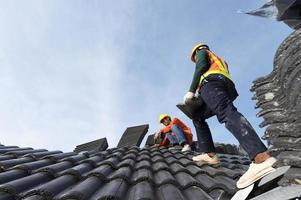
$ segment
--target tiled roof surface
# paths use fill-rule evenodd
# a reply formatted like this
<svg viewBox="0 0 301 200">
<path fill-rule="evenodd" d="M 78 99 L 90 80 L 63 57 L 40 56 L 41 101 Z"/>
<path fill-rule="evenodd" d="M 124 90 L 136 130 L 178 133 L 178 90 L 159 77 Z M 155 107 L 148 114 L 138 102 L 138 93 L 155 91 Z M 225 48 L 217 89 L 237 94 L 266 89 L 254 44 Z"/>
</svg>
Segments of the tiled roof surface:
<svg viewBox="0 0 301 200">
<path fill-rule="evenodd" d="M 128 127 L 123 134 L 117 146 L 117 147 L 134 146 L 140 146 L 141 143 L 146 133 L 148 132 L 149 126 L 148 124 L 144 125 L 136 126 L 132 127 Z"/>
<path fill-rule="evenodd" d="M 229 199 L 234 195 L 237 190 L 235 183 L 241 174 L 247 169 L 250 162 L 247 157 L 231 155 L 220 154 L 221 165 L 214 167 L 195 163 L 190 159 L 197 152 L 182 153 L 178 150 L 173 150 L 145 147 L 147 148 L 129 147 L 115 148 L 100 152 L 78 154 L 74 152 L 64 153 L 59 151 L 35 150 L 31 148 L 21 148 L 13 146 L 0 146 L 0 200 L 10 200 L 19 198 L 23 198 L 27 200 L 40 199 L 120 199 L 124 200 L 145 199 L 173 200 L 214 199 Z"/>
<path fill-rule="evenodd" d="M 100 139 L 86 143 L 76 146 L 76 149 L 75 147 L 74 152 L 89 151 L 103 151 L 107 149 L 108 147 L 107 139 L 106 138 L 102 138 Z"/>
</svg>

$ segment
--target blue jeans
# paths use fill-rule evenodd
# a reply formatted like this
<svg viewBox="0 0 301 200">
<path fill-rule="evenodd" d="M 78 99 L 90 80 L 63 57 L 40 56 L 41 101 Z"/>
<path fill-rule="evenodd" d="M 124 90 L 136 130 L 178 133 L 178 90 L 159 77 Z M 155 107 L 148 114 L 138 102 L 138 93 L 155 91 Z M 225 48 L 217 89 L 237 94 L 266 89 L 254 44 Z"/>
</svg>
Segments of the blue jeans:
<svg viewBox="0 0 301 200">
<path fill-rule="evenodd" d="M 200 94 L 204 102 L 203 108 L 203 112 L 201 112 L 196 116 L 193 117 L 193 122 L 196 129 L 199 145 L 200 150 L 204 152 L 215 152 L 212 138 L 210 130 L 205 120 L 215 115 L 220 123 L 224 123 L 226 128 L 236 137 L 240 144 L 243 148 L 248 154 L 251 160 L 259 153 L 266 151 L 267 149 L 251 125 L 248 121 L 237 109 L 233 104 L 233 102 L 236 97 L 231 95 L 231 93 L 236 93 L 235 87 L 227 84 L 226 80 L 219 79 L 215 80 L 211 80 L 206 83 L 202 86 Z"/>
<path fill-rule="evenodd" d="M 181 145 L 187 143 L 187 140 L 183 131 L 183 130 L 176 125 L 174 125 L 176 124 L 172 125 L 171 130 L 172 132 L 171 133 L 167 133 L 166 136 L 171 144 L 173 145 L 175 144 L 179 144 Z"/>
</svg>

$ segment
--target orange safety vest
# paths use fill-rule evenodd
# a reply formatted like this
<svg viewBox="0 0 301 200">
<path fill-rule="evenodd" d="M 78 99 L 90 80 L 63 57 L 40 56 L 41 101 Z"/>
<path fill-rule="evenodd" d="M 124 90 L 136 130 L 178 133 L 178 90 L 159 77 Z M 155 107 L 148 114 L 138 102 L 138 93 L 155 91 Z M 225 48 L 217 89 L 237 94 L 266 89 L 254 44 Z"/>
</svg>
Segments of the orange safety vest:
<svg viewBox="0 0 301 200">
<path fill-rule="evenodd" d="M 211 65 L 209 69 L 200 77 L 199 86 L 200 87 L 202 83 L 202 82 L 208 75 L 213 74 L 221 74 L 230 79 L 231 81 L 231 79 L 228 68 L 227 64 L 218 56 L 216 55 L 212 52 L 208 50 L 207 50 L 209 58 L 210 58 Z"/>
</svg>

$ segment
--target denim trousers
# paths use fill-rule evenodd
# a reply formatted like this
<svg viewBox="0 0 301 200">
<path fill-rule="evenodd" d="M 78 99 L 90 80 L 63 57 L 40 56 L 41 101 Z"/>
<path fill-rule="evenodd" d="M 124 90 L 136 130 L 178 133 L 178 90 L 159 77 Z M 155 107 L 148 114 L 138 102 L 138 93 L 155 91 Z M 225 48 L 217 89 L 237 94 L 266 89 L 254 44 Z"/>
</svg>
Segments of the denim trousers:
<svg viewBox="0 0 301 200">
<path fill-rule="evenodd" d="M 200 95 L 204 102 L 202 109 L 193 118 L 193 123 L 195 127 L 197 135 L 198 141 L 198 146 L 202 152 L 215 152 L 215 150 L 211 132 L 207 123 L 205 120 L 215 115 L 220 123 L 224 123 L 226 128 L 230 131 L 239 142 L 242 147 L 248 154 L 251 160 L 253 160 L 257 154 L 266 151 L 267 149 L 257 134 L 254 129 L 248 121 L 237 109 L 233 104 L 234 99 L 238 96 L 232 95 L 237 93 L 234 85 L 231 81 L 232 86 L 226 82 L 231 80 L 214 79 L 207 82 L 201 87 Z"/>
<path fill-rule="evenodd" d="M 178 125 L 173 124 L 171 127 L 171 132 L 166 134 L 166 136 L 171 144 L 174 145 L 174 144 L 178 144 L 183 145 L 181 144 L 187 143 L 187 140 L 185 135 L 182 129 L 177 126 Z"/>
</svg>

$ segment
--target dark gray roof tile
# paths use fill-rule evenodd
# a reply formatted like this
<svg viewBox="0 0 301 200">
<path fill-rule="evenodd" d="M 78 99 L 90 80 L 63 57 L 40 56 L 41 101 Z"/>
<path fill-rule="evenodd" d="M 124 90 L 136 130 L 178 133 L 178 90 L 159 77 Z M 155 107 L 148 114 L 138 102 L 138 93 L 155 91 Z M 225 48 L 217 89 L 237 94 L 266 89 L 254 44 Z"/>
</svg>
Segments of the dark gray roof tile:
<svg viewBox="0 0 301 200">
<path fill-rule="evenodd" d="M 150 161 L 146 160 L 142 160 L 142 161 L 136 163 L 135 168 L 134 166 L 135 170 L 137 170 L 143 168 L 151 168 L 151 165 Z"/>
<path fill-rule="evenodd" d="M 81 161 L 89 157 L 88 156 L 87 154 L 79 154 L 77 155 L 72 156 L 65 158 L 64 158 L 59 161 L 68 161 L 74 164 L 76 164 L 76 163 Z"/>
<path fill-rule="evenodd" d="M 144 155 L 149 155 L 150 153 L 150 149 L 148 148 L 141 148 L 140 153 L 138 154 L 142 155 L 146 154 Z"/>
<path fill-rule="evenodd" d="M 153 146 L 155 144 L 154 137 L 155 134 L 150 134 L 152 135 L 148 135 L 146 140 L 145 145 L 147 147 Z"/>
<path fill-rule="evenodd" d="M 153 163 L 155 163 L 159 161 L 163 161 L 164 159 L 164 157 L 160 155 L 154 154 L 156 155 L 150 155 L 152 156 L 151 159 Z"/>
<path fill-rule="evenodd" d="M 182 158 L 186 158 L 184 159 L 188 158 L 182 153 L 175 153 L 173 156 L 178 159 Z"/>
<path fill-rule="evenodd" d="M 73 164 L 71 162 L 67 161 L 63 161 L 61 162 L 47 166 L 43 167 L 33 171 L 33 173 L 42 172 L 47 172 L 53 174 L 55 177 L 57 173 L 67 169 L 73 167 Z"/>
<path fill-rule="evenodd" d="M 31 162 L 35 160 L 35 159 L 28 157 L 24 157 L 22 158 L 11 159 L 9 160 L 0 161 L 0 167 L 2 170 L 7 169 L 11 167 L 19 164 Z"/>
<path fill-rule="evenodd" d="M 37 159 L 38 159 L 45 156 L 49 155 L 58 154 L 62 153 L 62 151 L 58 151 L 58 150 L 56 151 L 45 151 L 32 153 L 26 154 L 25 153 L 24 157 L 33 157 Z"/>
<path fill-rule="evenodd" d="M 185 157 L 179 159 L 178 160 L 182 165 L 186 166 L 190 164 L 194 164 L 195 162 L 190 159 L 189 159 Z"/>
<path fill-rule="evenodd" d="M 0 145 L 0 149 L 7 149 L 16 148 L 20 148 L 17 146 L 10 146 Z"/>
<path fill-rule="evenodd" d="M 107 139 L 106 138 L 102 138 L 100 139 L 86 143 L 76 146 L 76 149 L 75 147 L 74 152 L 92 151 L 103 151 L 107 149 L 108 147 Z"/>
<path fill-rule="evenodd" d="M 21 156 L 31 153 L 46 152 L 48 151 L 45 149 L 21 149 L 14 151 L 6 152 L 5 155 L 13 155 L 18 157 Z"/>
<path fill-rule="evenodd" d="M 215 186 L 216 188 L 216 181 L 212 178 L 206 174 L 198 174 L 195 178 L 202 186 L 203 189 L 208 192 L 209 191 L 211 191 Z"/>
<path fill-rule="evenodd" d="M 83 160 L 77 163 L 78 164 L 85 163 L 89 163 L 93 165 L 97 165 L 97 163 L 101 163 L 99 162 L 103 161 L 104 158 L 101 156 L 96 156 L 98 155 L 91 157 Z"/>
<path fill-rule="evenodd" d="M 165 184 L 158 188 L 157 196 L 158 194 L 158 199 L 163 200 L 186 200 L 185 196 L 182 193 L 180 189 L 176 186 L 172 184 Z"/>
<path fill-rule="evenodd" d="M 82 176 L 82 175 L 90 171 L 95 167 L 89 163 L 83 163 L 78 165 L 77 165 L 71 168 L 65 170 L 58 173 L 57 176 L 59 176 L 67 174 L 72 174 L 78 176 L 80 179 Z"/>
<path fill-rule="evenodd" d="M 162 153 L 163 157 L 167 158 L 168 157 L 174 157 L 174 154 L 169 151 L 166 151 Z"/>
<path fill-rule="evenodd" d="M 296 179 L 301 180 L 301 168 L 293 167 L 291 167 L 285 174 L 283 178 L 279 181 L 279 185 L 282 186 L 286 186 L 290 184 L 290 183 L 297 184 Z"/>
<path fill-rule="evenodd" d="M 189 171 L 182 165 L 178 163 L 174 163 L 166 167 L 167 169 L 170 168 L 170 169 L 173 174 L 179 173 L 177 172 L 181 172 L 185 171 L 183 172 L 189 173 Z"/>
<path fill-rule="evenodd" d="M 175 177 L 181 188 L 181 189 L 185 189 L 191 186 L 195 186 L 199 185 L 199 182 L 190 175 L 184 172 L 180 172 L 176 174 L 175 173 Z"/>
<path fill-rule="evenodd" d="M 65 175 L 57 178 L 39 186 L 21 195 L 26 197 L 30 196 L 37 195 L 43 196 L 45 200 L 46 199 L 52 198 L 56 195 L 58 194 L 66 188 L 67 188 L 75 184 L 78 180 L 77 178 L 71 175 Z"/>
<path fill-rule="evenodd" d="M 193 200 L 212 200 L 214 199 L 210 196 L 204 191 L 199 187 L 197 186 L 192 186 L 188 187 L 188 188 L 184 190 L 184 194 L 186 198 L 186 199 Z"/>
<path fill-rule="evenodd" d="M 52 180 L 54 177 L 49 174 L 50 173 L 41 172 L 39 173 L 38 173 L 25 177 L 12 181 L 9 182 L 2 185 L 0 185 L 0 191 L 8 193 L 12 195 L 20 196 L 19 195 L 19 193 L 23 192 L 32 188 L 43 183 L 45 183 Z"/>
<path fill-rule="evenodd" d="M 131 183 L 136 184 L 138 182 L 146 180 L 151 181 L 153 180 L 153 174 L 151 170 L 149 169 L 142 169 L 144 168 L 140 169 L 135 171 L 134 172 L 131 179 Z"/>
<path fill-rule="evenodd" d="M 115 152 L 114 152 L 108 155 L 108 157 L 118 157 L 118 159 L 122 159 L 120 158 L 123 157 L 124 153 L 124 151 L 117 151 Z"/>
<path fill-rule="evenodd" d="M 33 150 L 33 148 L 25 147 L 27 148 L 8 148 L 0 149 L 0 154 L 5 154 L 9 152 L 19 151 L 26 150 Z"/>
<path fill-rule="evenodd" d="M 230 178 L 225 176 L 220 175 L 215 177 L 214 176 L 214 180 L 220 184 L 224 190 L 231 194 L 233 194 L 238 190 L 236 186 L 236 181 L 234 181 L 234 180 Z"/>
<path fill-rule="evenodd" d="M 128 181 L 129 182 L 132 171 L 130 167 L 124 167 L 120 168 L 110 174 L 107 178 L 107 179 L 111 180 L 113 179 L 120 178 Z"/>
<path fill-rule="evenodd" d="M 169 171 L 165 170 L 163 170 L 156 172 L 154 175 L 154 180 L 157 186 L 161 186 L 161 185 L 169 183 L 173 183 L 173 184 L 177 185 L 177 182 L 175 178 Z"/>
<path fill-rule="evenodd" d="M 7 160 L 15 158 L 15 156 L 13 155 L 1 155 L 0 157 L 0 161 Z"/>
<path fill-rule="evenodd" d="M 222 173 L 220 174 L 224 174 L 224 175 L 229 177 L 233 179 L 236 179 L 241 176 L 241 175 L 245 172 L 241 170 L 241 171 L 236 169 L 232 170 L 229 169 L 224 167 L 219 167 L 218 171 L 219 169 Z"/>
<path fill-rule="evenodd" d="M 169 164 L 168 166 L 166 162 L 162 162 L 160 161 L 155 163 L 152 165 L 152 170 L 155 172 L 160 170 L 164 170 L 169 169 Z"/>
<path fill-rule="evenodd" d="M 136 160 L 137 156 L 137 154 L 133 153 L 128 153 L 122 158 L 124 159 L 131 158 L 129 159 Z"/>
<path fill-rule="evenodd" d="M 118 143 L 117 147 L 132 146 L 137 146 L 139 147 L 144 137 L 148 130 L 149 126 L 150 125 L 146 124 L 144 125 L 132 127 L 128 127 L 123 134 L 119 142 Z"/>
<path fill-rule="evenodd" d="M 133 159 L 128 158 L 121 161 L 121 162 L 117 164 L 116 168 L 125 167 L 126 166 L 133 167 L 135 164 L 135 160 Z"/>
<path fill-rule="evenodd" d="M 139 155 L 136 160 L 136 161 L 147 160 L 151 160 L 150 156 L 145 154 L 141 154 L 143 155 Z"/>
<path fill-rule="evenodd" d="M 128 188 L 128 183 L 122 179 L 115 179 L 103 185 L 94 195 L 90 197 L 91 200 L 110 199 L 123 199 L 125 195 Z"/>
<path fill-rule="evenodd" d="M 176 163 L 174 162 L 179 162 L 178 159 L 177 159 L 174 157 L 171 156 L 166 158 L 165 157 L 165 161 L 169 164 Z"/>
<path fill-rule="evenodd" d="M 49 159 L 43 159 L 45 160 L 40 160 L 31 162 L 18 165 L 15 166 L 11 169 L 20 169 L 28 171 L 28 173 L 30 173 L 34 170 L 47 166 L 53 164 L 53 161 Z"/>
<path fill-rule="evenodd" d="M 32 195 L 34 196 L 30 196 L 23 199 L 24 200 L 45 200 L 44 196 L 38 195 Z"/>
<path fill-rule="evenodd" d="M 138 149 L 133 147 L 134 148 L 129 149 L 127 152 L 127 154 L 131 154 L 132 153 L 136 156 L 140 155 L 139 154 L 139 150 Z"/>
<path fill-rule="evenodd" d="M 224 200 L 231 199 L 233 195 L 232 195 L 228 193 L 222 189 L 218 189 L 220 188 L 216 189 L 213 189 L 213 190 L 209 192 L 209 195 L 215 200 Z"/>
<path fill-rule="evenodd" d="M 98 166 L 102 165 L 107 164 L 111 166 L 113 167 L 111 168 L 116 168 L 116 166 L 119 162 L 119 158 L 117 157 L 109 157 L 111 158 L 106 158 L 106 159 L 101 161 L 97 163 Z"/>
<path fill-rule="evenodd" d="M 206 171 L 207 174 L 213 177 L 217 176 L 218 175 L 225 175 L 225 173 L 223 171 L 208 165 L 205 165 L 201 168 L 205 170 L 203 171 Z"/>
<path fill-rule="evenodd" d="M 61 153 L 50 155 L 48 155 L 41 158 L 44 159 L 52 159 L 53 161 L 57 161 L 64 158 L 76 155 L 76 153 L 72 152 L 68 152 L 66 153 Z"/>
<path fill-rule="evenodd" d="M 129 200 L 151 200 L 156 199 L 155 196 L 155 191 L 152 184 L 151 183 L 146 181 L 142 181 L 134 185 L 128 190 L 126 199 Z"/>
<path fill-rule="evenodd" d="M 157 155 L 163 157 L 163 156 L 159 150 L 157 149 L 151 149 L 150 153 L 151 151 L 150 155 L 151 157 L 155 157 Z"/>
<path fill-rule="evenodd" d="M 112 173 L 113 169 L 111 165 L 105 164 L 103 165 L 102 165 L 83 175 L 86 176 L 96 176 L 100 178 L 105 181 L 106 180 L 107 180 L 108 175 Z"/>
<path fill-rule="evenodd" d="M 1 192 L 0 190 L 0 200 L 15 200 L 14 195 L 10 194 L 6 192 Z"/>
<path fill-rule="evenodd" d="M 198 175 L 196 174 L 201 174 L 205 173 L 205 170 L 201 168 L 194 164 L 191 164 L 185 167 L 185 169 L 188 170 L 188 173 L 194 176 Z"/>
<path fill-rule="evenodd" d="M 74 199 L 83 200 L 90 199 L 90 198 L 98 189 L 102 187 L 104 183 L 97 177 L 93 176 L 91 176 L 76 185 L 69 190 L 56 197 L 61 200 Z"/>
<path fill-rule="evenodd" d="M 19 179 L 28 175 L 27 171 L 19 169 L 13 169 L 15 170 L 11 170 L 0 173 L 0 184 L 6 183 L 13 180 Z"/>
</svg>

